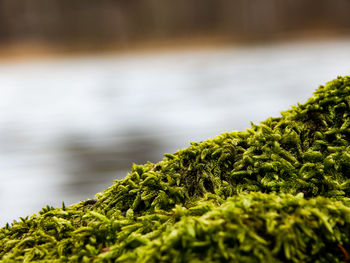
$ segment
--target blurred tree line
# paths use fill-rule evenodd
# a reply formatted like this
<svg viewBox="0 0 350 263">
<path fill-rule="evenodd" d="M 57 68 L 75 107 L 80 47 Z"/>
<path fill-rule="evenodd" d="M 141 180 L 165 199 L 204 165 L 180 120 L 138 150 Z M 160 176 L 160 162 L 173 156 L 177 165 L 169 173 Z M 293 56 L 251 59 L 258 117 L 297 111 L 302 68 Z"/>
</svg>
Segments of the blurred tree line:
<svg viewBox="0 0 350 263">
<path fill-rule="evenodd" d="M 49 0 L 0 0 L 0 43 L 7 43 L 31 41 L 52 45 L 67 45 L 71 44 L 84 45 L 103 45 L 111 43 L 126 44 L 138 41 L 157 39 L 170 39 L 180 37 L 221 36 L 236 39 L 266 39 L 289 32 L 299 32 L 307 30 L 326 30 L 338 33 L 346 33 L 350 26 L 350 0 L 344 0 L 202 0 Z"/>
</svg>

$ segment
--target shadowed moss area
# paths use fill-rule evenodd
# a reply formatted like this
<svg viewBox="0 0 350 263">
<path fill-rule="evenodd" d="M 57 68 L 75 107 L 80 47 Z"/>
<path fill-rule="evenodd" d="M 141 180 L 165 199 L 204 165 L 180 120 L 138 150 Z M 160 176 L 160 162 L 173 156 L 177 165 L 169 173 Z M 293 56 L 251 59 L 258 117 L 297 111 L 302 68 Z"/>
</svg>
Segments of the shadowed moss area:
<svg viewBox="0 0 350 263">
<path fill-rule="evenodd" d="M 4 262 L 22 261 L 85 262 L 286 262 L 348 262 L 350 218 L 350 76 L 338 78 L 317 89 L 312 97 L 304 104 L 300 104 L 281 114 L 280 118 L 270 118 L 244 131 L 225 133 L 212 139 L 196 143 L 173 154 L 166 154 L 163 160 L 155 164 L 134 165 L 127 176 L 92 199 L 71 206 L 59 208 L 47 207 L 37 214 L 6 226 L 0 230 L 0 259 Z"/>
</svg>

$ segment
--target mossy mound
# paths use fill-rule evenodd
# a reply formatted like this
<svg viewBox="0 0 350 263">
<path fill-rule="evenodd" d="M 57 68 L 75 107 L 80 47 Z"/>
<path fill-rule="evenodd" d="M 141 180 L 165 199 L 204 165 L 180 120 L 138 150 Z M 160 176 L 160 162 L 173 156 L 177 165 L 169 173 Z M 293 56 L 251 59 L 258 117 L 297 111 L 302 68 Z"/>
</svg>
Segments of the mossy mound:
<svg viewBox="0 0 350 263">
<path fill-rule="evenodd" d="M 342 262 L 348 260 L 350 217 L 350 77 L 339 77 L 325 86 L 321 86 L 305 104 L 292 107 L 278 118 L 270 118 L 244 131 L 225 133 L 210 140 L 193 144 L 188 148 L 168 155 L 157 164 L 134 165 L 129 175 L 95 197 L 96 199 L 84 201 L 68 207 L 56 208 L 46 207 L 39 214 L 8 225 L 0 230 L 0 259 L 4 262 L 23 261 L 92 262 L 255 262 Z"/>
</svg>

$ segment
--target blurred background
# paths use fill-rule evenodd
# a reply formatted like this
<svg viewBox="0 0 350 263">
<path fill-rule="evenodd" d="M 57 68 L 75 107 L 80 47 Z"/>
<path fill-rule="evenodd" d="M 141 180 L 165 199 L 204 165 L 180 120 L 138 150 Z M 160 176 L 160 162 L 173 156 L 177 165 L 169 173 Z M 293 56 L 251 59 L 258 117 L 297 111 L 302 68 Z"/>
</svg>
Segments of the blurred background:
<svg viewBox="0 0 350 263">
<path fill-rule="evenodd" d="M 232 130 L 241 130 L 270 116 L 276 116 L 298 102 L 304 103 L 318 86 L 340 75 L 350 74 L 350 0 L 229 0 L 161 0 L 50 0 L 0 0 L 0 225 L 37 212 L 46 205 L 60 206 L 63 200 L 66 205 L 90 198 L 127 174 L 132 163 L 159 162 L 165 153 L 189 146 L 190 141 L 201 141 Z"/>
</svg>

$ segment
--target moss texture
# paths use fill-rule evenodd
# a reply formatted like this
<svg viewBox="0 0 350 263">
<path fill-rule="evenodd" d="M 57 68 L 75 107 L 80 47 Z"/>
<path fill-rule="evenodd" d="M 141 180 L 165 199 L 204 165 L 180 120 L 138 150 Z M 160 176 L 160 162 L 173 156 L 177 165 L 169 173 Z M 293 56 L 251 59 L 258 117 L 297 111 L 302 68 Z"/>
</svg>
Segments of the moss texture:
<svg viewBox="0 0 350 263">
<path fill-rule="evenodd" d="M 0 258 L 2 262 L 28 262 L 32 261 L 55 262 L 349 262 L 350 202 L 350 76 L 338 78 L 317 89 L 312 97 L 304 104 L 300 104 L 281 114 L 280 118 L 270 118 L 244 131 L 225 133 L 212 139 L 196 143 L 173 154 L 166 154 L 163 160 L 155 164 L 134 165 L 127 176 L 92 199 L 67 207 L 58 208 L 46 207 L 38 214 L 20 220 L 0 229 Z"/>
</svg>

